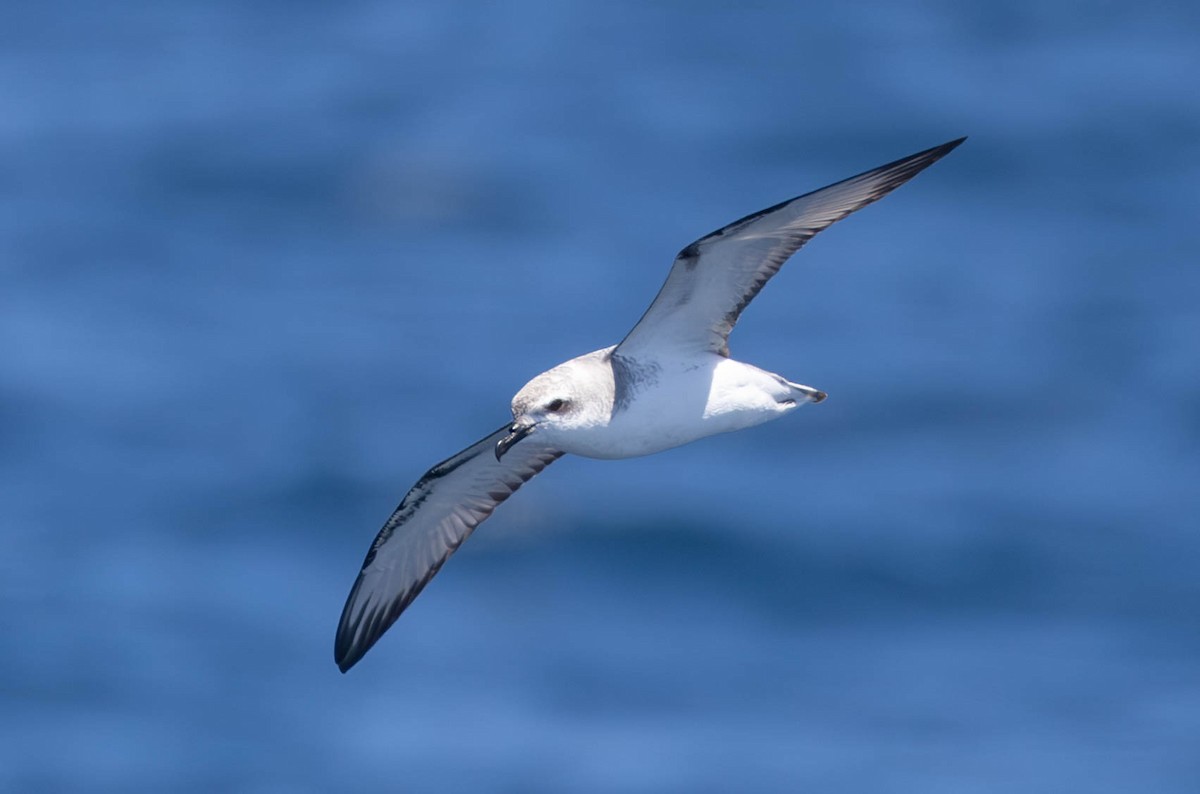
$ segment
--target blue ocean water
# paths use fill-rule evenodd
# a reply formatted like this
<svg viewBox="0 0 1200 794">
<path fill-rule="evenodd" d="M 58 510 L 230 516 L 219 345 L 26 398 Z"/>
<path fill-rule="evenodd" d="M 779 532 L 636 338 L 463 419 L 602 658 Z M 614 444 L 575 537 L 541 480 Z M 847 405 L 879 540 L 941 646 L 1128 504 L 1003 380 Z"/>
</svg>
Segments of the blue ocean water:
<svg viewBox="0 0 1200 794">
<path fill-rule="evenodd" d="M 1200 440 L 1199 11 L 1183 3 L 765 3 L 688 3 L 47 3 L 6 8 L 0 32 L 0 538 L 0 791 L 988 792 L 1200 791 Z M 965 133 L 969 142 L 892 196 L 819 236 L 757 298 L 732 339 L 736 356 L 830 392 L 830 400 L 773 424 L 638 460 L 557 462 L 478 532 L 363 663 L 342 677 L 331 660 L 335 621 L 368 544 L 396 501 L 427 467 L 501 424 L 512 392 L 552 363 L 616 342 L 648 304 L 678 248 L 735 217 Z"/>
</svg>

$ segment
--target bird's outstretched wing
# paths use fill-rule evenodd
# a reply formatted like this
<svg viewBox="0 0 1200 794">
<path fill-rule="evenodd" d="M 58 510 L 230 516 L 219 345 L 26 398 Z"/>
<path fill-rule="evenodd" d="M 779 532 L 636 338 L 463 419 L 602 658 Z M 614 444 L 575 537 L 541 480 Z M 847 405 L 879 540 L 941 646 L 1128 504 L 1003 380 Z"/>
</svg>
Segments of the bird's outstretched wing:
<svg viewBox="0 0 1200 794">
<path fill-rule="evenodd" d="M 615 350 L 613 354 L 632 358 L 663 351 L 691 353 L 706 350 L 728 356 L 728 337 L 743 310 L 790 256 L 821 230 L 892 191 L 965 141 L 964 137 L 880 167 L 747 216 L 693 242 L 677 255 L 666 281 L 648 310 Z"/>
<path fill-rule="evenodd" d="M 457 548 L 494 509 L 563 453 L 538 444 L 535 436 L 513 446 L 499 461 L 494 453 L 497 442 L 510 433 L 508 424 L 452 457 L 433 467 L 413 486 L 376 537 L 344 607 L 335 640 L 335 659 L 342 672 L 349 670 L 388 629 Z"/>
</svg>

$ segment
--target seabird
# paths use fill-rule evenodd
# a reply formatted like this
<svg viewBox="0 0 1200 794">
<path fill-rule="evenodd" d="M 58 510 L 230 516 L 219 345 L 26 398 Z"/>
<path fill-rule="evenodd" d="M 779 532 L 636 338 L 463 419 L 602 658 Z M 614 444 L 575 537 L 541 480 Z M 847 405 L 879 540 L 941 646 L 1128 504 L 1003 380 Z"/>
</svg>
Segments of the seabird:
<svg viewBox="0 0 1200 794">
<path fill-rule="evenodd" d="M 694 241 L 677 255 L 661 290 L 642 317 L 620 343 L 577 357 L 534 377 L 511 401 L 512 421 L 426 472 L 406 495 L 373 541 L 344 607 L 335 639 L 335 660 L 343 673 L 350 669 L 382 636 L 472 531 L 523 484 L 565 453 L 608 459 L 647 455 L 719 433 L 746 428 L 779 418 L 804 404 L 824 401 L 826 393 L 731 358 L 727 340 L 742 311 L 790 256 L 821 230 L 894 190 L 962 143 L 960 138 L 756 212 Z"/>
</svg>

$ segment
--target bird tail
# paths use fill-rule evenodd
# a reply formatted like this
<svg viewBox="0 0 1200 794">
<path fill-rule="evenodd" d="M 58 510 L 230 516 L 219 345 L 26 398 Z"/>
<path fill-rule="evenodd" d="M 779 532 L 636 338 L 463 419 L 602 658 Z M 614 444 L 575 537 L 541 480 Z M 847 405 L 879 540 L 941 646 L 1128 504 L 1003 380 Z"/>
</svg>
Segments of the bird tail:
<svg viewBox="0 0 1200 794">
<path fill-rule="evenodd" d="M 825 392 L 812 387 L 787 381 L 787 385 L 800 396 L 808 402 L 815 404 L 819 403 L 825 400 L 829 396 Z"/>
</svg>

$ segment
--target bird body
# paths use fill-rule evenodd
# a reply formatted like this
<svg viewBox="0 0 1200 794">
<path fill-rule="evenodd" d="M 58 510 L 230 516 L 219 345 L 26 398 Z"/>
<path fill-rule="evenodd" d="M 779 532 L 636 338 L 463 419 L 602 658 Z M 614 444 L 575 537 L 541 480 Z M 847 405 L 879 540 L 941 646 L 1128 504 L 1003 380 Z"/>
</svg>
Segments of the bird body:
<svg viewBox="0 0 1200 794">
<path fill-rule="evenodd" d="M 791 383 L 780 376 L 750 365 L 703 350 L 689 357 L 629 361 L 613 355 L 615 345 L 562 363 L 527 383 L 513 400 L 514 423 L 527 418 L 536 422 L 539 441 L 565 453 L 600 459 L 619 459 L 652 454 L 719 433 L 745 429 L 780 417 L 807 402 L 820 402 L 826 395 L 816 389 Z M 617 400 L 619 383 L 627 383 L 626 390 L 636 390 L 636 399 Z M 555 413 L 544 408 L 558 398 L 565 404 Z"/>
<path fill-rule="evenodd" d="M 533 378 L 512 398 L 512 421 L 428 471 L 407 494 L 375 538 L 344 607 L 335 642 L 335 658 L 343 673 L 354 665 L 387 630 L 472 531 L 523 484 L 563 454 L 612 459 L 648 455 L 708 436 L 751 427 L 781 417 L 804 404 L 824 401 L 825 393 L 731 358 L 727 339 L 745 307 L 791 255 L 821 230 L 892 191 L 963 142 L 960 138 L 746 216 L 693 242 L 678 253 L 664 285 L 641 319 L 619 344 L 573 358 Z"/>
</svg>

